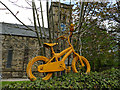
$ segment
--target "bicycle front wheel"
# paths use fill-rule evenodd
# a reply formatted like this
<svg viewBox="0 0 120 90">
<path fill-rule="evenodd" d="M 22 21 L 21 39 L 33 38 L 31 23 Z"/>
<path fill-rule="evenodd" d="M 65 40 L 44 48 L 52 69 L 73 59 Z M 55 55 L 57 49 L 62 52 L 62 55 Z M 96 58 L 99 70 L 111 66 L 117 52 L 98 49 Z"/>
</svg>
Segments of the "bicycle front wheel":
<svg viewBox="0 0 120 90">
<path fill-rule="evenodd" d="M 88 61 L 85 57 L 81 56 L 75 56 L 72 62 L 72 68 L 73 72 L 78 73 L 78 72 L 82 73 L 86 73 L 90 72 L 90 65 Z M 83 62 L 84 66 L 82 66 L 81 62 L 82 61 Z M 80 60 L 81 60 L 81 61 L 80 61 Z"/>
<path fill-rule="evenodd" d="M 39 56 L 35 57 L 31 60 L 29 62 L 27 66 L 26 73 L 27 71 L 28 78 L 32 81 L 34 81 L 38 78 L 43 78 L 41 79 L 46 80 L 50 79 L 51 75 L 52 77 L 52 73 L 42 73 L 38 72 L 38 66 L 43 64 L 47 63 L 47 62 L 49 59 L 43 56 Z"/>
</svg>

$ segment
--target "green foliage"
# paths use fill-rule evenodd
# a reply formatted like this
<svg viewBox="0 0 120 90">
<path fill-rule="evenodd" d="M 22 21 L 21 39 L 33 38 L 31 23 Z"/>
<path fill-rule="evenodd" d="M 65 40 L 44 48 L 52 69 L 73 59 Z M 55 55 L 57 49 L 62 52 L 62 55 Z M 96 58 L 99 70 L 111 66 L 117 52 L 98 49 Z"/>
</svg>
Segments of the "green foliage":
<svg viewBox="0 0 120 90">
<path fill-rule="evenodd" d="M 92 66 L 92 70 L 93 70 L 96 71 L 94 70 L 100 71 L 100 69 L 107 66 L 108 67 L 116 66 L 118 62 L 117 59 L 117 51 L 115 51 L 116 43 L 113 39 L 114 39 L 114 37 L 109 35 L 109 34 L 99 28 L 95 26 L 93 27 L 95 28 L 93 28 L 87 32 L 82 36 L 83 40 L 82 38 L 82 50 L 83 56 L 85 56 L 88 60 L 89 61 L 91 66 Z"/>
<path fill-rule="evenodd" d="M 39 79 L 33 82 L 29 83 L 25 84 L 27 83 L 18 83 L 7 85 L 3 88 L 2 88 L 3 90 L 6 89 L 6 90 L 9 89 L 21 89 L 25 88 L 30 89 L 54 89 L 58 88 L 69 89 L 74 89 L 72 88 L 79 89 L 85 88 L 83 89 L 91 88 L 95 88 L 93 89 L 99 88 L 103 88 L 116 89 L 116 88 L 120 89 L 119 81 L 120 77 L 120 70 L 118 69 L 112 68 L 112 69 L 101 72 L 100 73 L 96 72 L 92 72 L 88 74 L 72 73 L 72 72 L 68 74 L 63 74 L 62 76 L 58 77 L 54 77 L 54 78 L 47 81 L 43 81 L 42 79 Z"/>
<path fill-rule="evenodd" d="M 119 46 L 116 45 L 119 45 L 118 40 L 119 42 L 119 38 L 118 34 L 119 32 L 118 30 L 120 25 L 119 24 L 119 7 L 119 2 L 117 3 L 116 1 L 114 4 L 111 2 L 104 2 L 106 3 L 100 2 L 85 2 L 84 7 L 84 11 L 83 16 L 84 16 L 81 22 L 82 24 L 79 37 L 74 35 L 74 37 L 75 37 L 73 41 L 74 43 L 74 47 L 76 51 L 79 50 L 83 56 L 87 58 L 90 63 L 91 67 L 92 65 L 92 70 L 95 71 L 97 70 L 98 71 L 104 70 L 104 68 L 108 67 L 117 66 L 115 67 L 119 66 L 119 58 L 118 58 L 120 55 L 118 54 L 120 50 L 119 51 Z M 80 13 L 81 7 L 81 3 L 77 2 L 76 3 L 75 7 L 73 11 L 73 16 L 75 24 L 76 31 L 77 31 L 77 27 L 79 27 L 79 18 L 81 11 Z M 106 20 L 115 20 L 113 21 L 118 23 L 117 25 L 112 24 L 113 22 L 104 24 L 105 19 Z M 114 34 L 110 33 L 110 31 L 114 31 L 115 32 Z M 80 41 L 78 41 L 80 40 L 75 38 L 78 37 L 82 40 Z M 105 27 L 108 26 L 109 26 L 109 28 Z M 79 42 L 81 43 L 78 43 Z M 78 44 L 80 45 L 77 45 Z"/>
</svg>

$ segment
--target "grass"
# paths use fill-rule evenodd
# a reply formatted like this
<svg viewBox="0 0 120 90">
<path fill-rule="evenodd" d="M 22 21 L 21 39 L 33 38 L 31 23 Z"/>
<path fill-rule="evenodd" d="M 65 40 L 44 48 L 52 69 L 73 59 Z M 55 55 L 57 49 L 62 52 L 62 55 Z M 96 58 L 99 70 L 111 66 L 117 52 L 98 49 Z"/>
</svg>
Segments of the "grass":
<svg viewBox="0 0 120 90">
<path fill-rule="evenodd" d="M 32 81 L 2 81 L 2 87 L 4 87 L 4 86 L 9 84 L 13 84 L 18 83 L 16 84 L 20 83 L 18 84 L 25 83 L 30 83 Z"/>
</svg>

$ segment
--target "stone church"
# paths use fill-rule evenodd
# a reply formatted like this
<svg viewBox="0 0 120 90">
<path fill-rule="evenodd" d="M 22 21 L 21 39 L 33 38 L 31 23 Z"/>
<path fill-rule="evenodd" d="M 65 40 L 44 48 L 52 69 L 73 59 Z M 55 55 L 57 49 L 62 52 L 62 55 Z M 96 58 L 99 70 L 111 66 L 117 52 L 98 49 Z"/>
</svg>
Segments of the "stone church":
<svg viewBox="0 0 120 90">
<path fill-rule="evenodd" d="M 66 4 L 62 3 L 60 3 L 60 11 L 58 10 L 59 8 L 59 2 L 52 2 L 52 6 L 54 7 L 50 7 L 49 13 L 50 17 L 49 15 L 50 19 L 49 17 L 51 25 L 50 26 L 51 31 L 53 32 L 53 27 L 56 34 L 55 36 L 57 37 L 61 34 L 59 33 L 60 31 L 58 27 L 59 27 L 59 23 L 58 25 L 59 21 L 58 20 L 60 19 L 60 26 L 61 32 L 66 32 L 64 31 L 69 30 L 70 22 L 71 21 L 72 23 L 72 19 L 70 20 L 70 12 L 73 12 L 71 10 L 73 6 L 73 5 Z M 52 17 L 53 15 L 53 19 L 52 21 Z M 54 23 L 54 25 L 51 24 Z M 60 14 L 60 17 L 59 16 Z M 72 18 L 72 15 L 71 17 Z"/>
<path fill-rule="evenodd" d="M 2 78 L 27 78 L 26 73 L 26 68 L 29 61 L 30 60 L 34 57 L 39 55 L 40 51 L 40 50 L 37 38 L 36 33 L 27 29 L 25 26 L 17 24 L 13 24 L 1 22 L 0 25 L 0 41 L 2 46 L 0 50 L 2 58 L 1 57 L 2 69 Z M 70 13 L 69 9 L 70 7 L 73 8 L 69 5 L 60 3 L 61 11 L 61 25 L 62 25 L 66 26 L 62 28 L 66 29 L 69 24 L 69 13 Z M 53 4 L 53 14 L 54 26 L 56 32 L 58 29 L 58 2 L 52 2 Z M 52 23 L 51 12 L 51 7 L 49 11 L 50 19 L 50 28 L 52 32 L 53 28 L 51 24 Z M 47 35 L 47 39 L 49 36 L 49 32 L 47 28 L 45 28 L 46 33 Z M 27 26 L 30 28 L 34 29 L 34 27 L 32 26 Z M 41 29 L 43 29 L 42 27 Z M 43 37 L 44 39 L 44 36 Z"/>
<path fill-rule="evenodd" d="M 16 24 L 4 23 L 0 23 L 0 27 L 1 31 L 0 33 L 1 39 L 2 49 L 1 47 L 2 53 L 2 78 L 9 78 L 13 77 L 15 78 L 20 77 L 18 78 L 25 77 L 26 77 L 26 68 L 28 61 L 34 57 L 39 55 L 40 50 L 36 34 L 35 32 L 27 30 L 24 26 Z M 47 34 L 48 36 L 48 30 L 49 29 L 45 28 Z M 34 28 L 33 26 L 29 26 L 30 28 Z"/>
</svg>

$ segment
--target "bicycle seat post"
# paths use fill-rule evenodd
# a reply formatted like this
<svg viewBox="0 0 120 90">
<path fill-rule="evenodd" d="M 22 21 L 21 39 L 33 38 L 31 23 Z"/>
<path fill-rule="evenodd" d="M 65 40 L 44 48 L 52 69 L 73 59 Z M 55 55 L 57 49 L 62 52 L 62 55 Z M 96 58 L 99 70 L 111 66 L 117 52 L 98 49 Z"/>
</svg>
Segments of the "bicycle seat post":
<svg viewBox="0 0 120 90">
<path fill-rule="evenodd" d="M 55 53 L 54 49 L 53 48 L 52 46 L 51 48 L 53 56 Z"/>
</svg>

